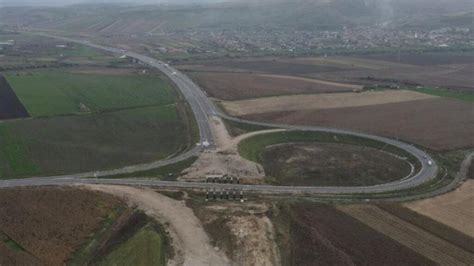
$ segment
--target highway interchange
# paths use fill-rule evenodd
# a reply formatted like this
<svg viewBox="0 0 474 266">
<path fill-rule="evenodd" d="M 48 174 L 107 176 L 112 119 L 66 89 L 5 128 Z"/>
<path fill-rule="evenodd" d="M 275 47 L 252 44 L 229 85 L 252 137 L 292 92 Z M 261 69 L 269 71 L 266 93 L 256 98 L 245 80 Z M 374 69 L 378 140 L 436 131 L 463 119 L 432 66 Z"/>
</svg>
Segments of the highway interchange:
<svg viewBox="0 0 474 266">
<path fill-rule="evenodd" d="M 415 187 L 436 178 L 438 171 L 438 167 L 436 163 L 428 154 L 414 146 L 400 141 L 373 135 L 360 133 L 344 130 L 320 127 L 283 125 L 248 121 L 230 117 L 220 111 L 199 87 L 184 74 L 165 63 L 144 55 L 115 48 L 93 44 L 87 41 L 42 34 L 44 36 L 82 44 L 95 48 L 117 54 L 124 54 L 143 63 L 158 69 L 171 79 L 175 84 L 189 104 L 196 118 L 200 135 L 200 143 L 195 147 L 175 157 L 151 163 L 125 167 L 120 169 L 75 174 L 47 177 L 37 177 L 21 179 L 11 179 L 0 181 L 0 187 L 42 186 L 55 185 L 94 184 L 108 184 L 154 186 L 166 188 L 211 189 L 215 188 L 226 189 L 235 189 L 249 191 L 274 193 L 335 194 L 364 193 L 381 193 L 407 189 Z M 155 179 L 110 179 L 102 177 L 120 174 L 129 174 L 152 169 L 182 161 L 194 156 L 198 156 L 203 150 L 213 148 L 215 142 L 209 120 L 213 116 L 218 116 L 227 119 L 257 125 L 294 130 L 316 131 L 357 136 L 383 142 L 397 147 L 415 156 L 421 163 L 421 170 L 408 178 L 394 182 L 372 186 L 350 187 L 304 187 L 232 184 L 221 184 L 194 182 L 162 181 Z"/>
</svg>

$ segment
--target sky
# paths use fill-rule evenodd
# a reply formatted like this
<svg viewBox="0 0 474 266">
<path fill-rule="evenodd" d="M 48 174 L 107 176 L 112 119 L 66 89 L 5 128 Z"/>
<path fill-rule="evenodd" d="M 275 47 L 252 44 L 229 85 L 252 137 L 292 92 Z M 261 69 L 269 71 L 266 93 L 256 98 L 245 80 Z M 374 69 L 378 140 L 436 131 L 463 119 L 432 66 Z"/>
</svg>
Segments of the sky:
<svg viewBox="0 0 474 266">
<path fill-rule="evenodd" d="M 52 6 L 61 6 L 73 4 L 84 3 L 99 3 L 97 2 L 106 3 L 123 3 L 146 4 L 150 4 L 173 3 L 177 4 L 190 3 L 210 3 L 223 2 L 227 0 L 98 0 L 37 0 L 0 0 L 0 6 L 45 6 L 43 5 Z"/>
</svg>

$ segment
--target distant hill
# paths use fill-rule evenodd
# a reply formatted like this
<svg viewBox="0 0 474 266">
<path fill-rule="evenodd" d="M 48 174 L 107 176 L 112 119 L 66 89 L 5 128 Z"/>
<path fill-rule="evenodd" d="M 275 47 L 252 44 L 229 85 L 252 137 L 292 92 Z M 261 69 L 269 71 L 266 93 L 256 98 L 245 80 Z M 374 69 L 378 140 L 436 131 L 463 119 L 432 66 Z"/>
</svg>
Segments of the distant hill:
<svg viewBox="0 0 474 266">
<path fill-rule="evenodd" d="M 5 7 L 0 9 L 0 24 L 22 26 L 57 30 L 91 32 L 106 34 L 143 34 L 151 32 L 168 31 L 182 31 L 206 29 L 228 29 L 251 28 L 313 30 L 326 30 L 339 29 L 345 26 L 355 26 L 382 25 L 388 27 L 413 27 L 472 26 L 472 12 L 474 5 L 471 1 L 461 0 L 452 1 L 444 0 L 288 0 L 265 0 L 257 1 L 246 0 L 234 3 L 177 5 L 153 5 L 139 6 L 103 4 L 97 5 L 78 5 L 66 7 Z"/>
</svg>

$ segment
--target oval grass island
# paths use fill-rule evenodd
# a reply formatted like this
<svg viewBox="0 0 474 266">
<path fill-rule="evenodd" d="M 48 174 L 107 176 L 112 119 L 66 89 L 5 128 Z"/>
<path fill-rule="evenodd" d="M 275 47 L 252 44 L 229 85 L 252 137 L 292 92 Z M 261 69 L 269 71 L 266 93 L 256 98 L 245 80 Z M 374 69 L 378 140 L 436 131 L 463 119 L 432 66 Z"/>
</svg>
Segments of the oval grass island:
<svg viewBox="0 0 474 266">
<path fill-rule="evenodd" d="M 284 131 L 259 135 L 246 139 L 239 143 L 239 152 L 242 157 L 261 164 L 266 172 L 265 183 L 275 185 L 310 186 L 372 186 L 406 179 L 417 173 L 421 169 L 421 164 L 414 156 L 399 148 L 382 142 L 361 137 L 323 132 L 309 131 Z"/>
</svg>

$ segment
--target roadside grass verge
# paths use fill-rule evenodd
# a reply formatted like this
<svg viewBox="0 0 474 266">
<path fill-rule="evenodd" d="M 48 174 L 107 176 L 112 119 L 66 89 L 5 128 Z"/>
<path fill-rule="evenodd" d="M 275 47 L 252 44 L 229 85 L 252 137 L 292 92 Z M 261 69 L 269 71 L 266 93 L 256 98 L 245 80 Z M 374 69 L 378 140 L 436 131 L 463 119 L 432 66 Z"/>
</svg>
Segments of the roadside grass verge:
<svg viewBox="0 0 474 266">
<path fill-rule="evenodd" d="M 107 176 L 101 178 L 108 178 L 112 179 L 119 178 L 127 178 L 134 177 L 132 178 L 151 177 L 156 178 L 161 180 L 170 181 L 176 181 L 179 176 L 181 175 L 184 170 L 188 168 L 197 160 L 196 156 L 192 157 L 174 164 L 167 165 L 162 167 L 145 171 L 141 171 L 130 174 L 124 174 Z"/>
<path fill-rule="evenodd" d="M 140 108 L 107 113 L 76 116 L 66 116 L 6 122 L 0 125 L 1 144 L 0 149 L 0 178 L 21 177 L 26 177 L 34 175 L 53 175 L 111 169 L 163 159 L 187 149 L 192 145 L 189 126 L 180 116 L 178 108 L 175 104 L 171 105 Z"/>
<path fill-rule="evenodd" d="M 41 117 L 58 115 L 91 113 L 136 107 L 156 105 L 165 105 L 175 103 L 178 96 L 171 83 L 158 76 L 130 74 L 124 75 L 70 73 L 56 69 L 54 70 L 42 70 L 25 73 L 5 75 L 15 92 L 32 117 Z"/>
<path fill-rule="evenodd" d="M 268 127 L 257 125 L 250 124 L 242 122 L 239 122 L 231 120 L 226 119 L 222 119 L 227 130 L 232 137 L 234 137 L 248 133 L 263 130 L 267 130 L 272 128 Z"/>
</svg>

